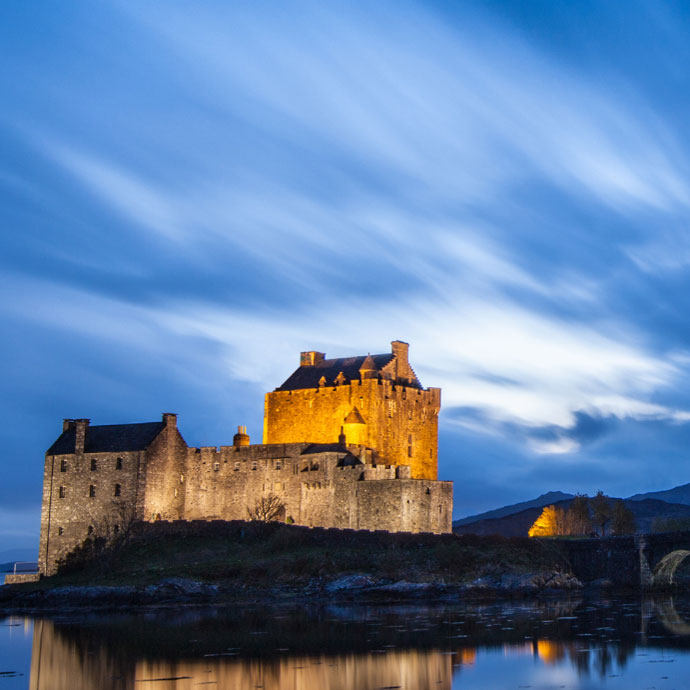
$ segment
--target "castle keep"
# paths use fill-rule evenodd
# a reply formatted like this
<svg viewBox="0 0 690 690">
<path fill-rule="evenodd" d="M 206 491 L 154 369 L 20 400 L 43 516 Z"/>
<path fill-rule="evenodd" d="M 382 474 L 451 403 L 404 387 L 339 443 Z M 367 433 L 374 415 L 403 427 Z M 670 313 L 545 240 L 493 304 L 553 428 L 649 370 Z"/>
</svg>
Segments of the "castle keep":
<svg viewBox="0 0 690 690">
<path fill-rule="evenodd" d="M 177 427 L 176 414 L 164 414 L 160 422 L 133 424 L 92 426 L 88 419 L 64 420 L 62 433 L 46 452 L 39 554 L 40 573 L 53 574 L 57 562 L 90 535 L 110 538 L 135 520 L 246 520 L 261 497 L 276 496 L 280 503 L 279 519 L 307 526 L 414 532 L 451 532 L 452 482 L 437 481 L 437 442 L 440 389 L 423 389 L 408 361 L 408 344 L 394 340 L 391 353 L 334 359 L 317 352 L 302 352 L 298 369 L 279 387 L 266 395 L 263 445 L 252 445 L 244 427 L 240 427 L 230 446 L 193 448 L 187 445 Z"/>
</svg>

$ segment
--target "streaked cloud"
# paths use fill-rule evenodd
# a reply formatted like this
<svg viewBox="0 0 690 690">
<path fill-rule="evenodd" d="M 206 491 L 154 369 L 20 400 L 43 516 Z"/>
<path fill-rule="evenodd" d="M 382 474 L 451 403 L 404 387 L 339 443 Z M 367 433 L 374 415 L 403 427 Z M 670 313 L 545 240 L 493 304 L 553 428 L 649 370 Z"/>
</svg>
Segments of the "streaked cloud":
<svg viewBox="0 0 690 690">
<path fill-rule="evenodd" d="M 9 72 L 23 77 L 5 82 L 0 189 L 5 195 L 2 287 L 11 297 L 0 308 L 11 335 L 4 347 L 32 376 L 20 409 L 41 409 L 40 381 L 51 381 L 50 414 L 74 400 L 103 414 L 130 410 L 135 389 L 137 412 L 180 404 L 199 433 L 223 434 L 230 416 L 260 415 L 261 395 L 290 373 L 300 350 L 318 348 L 334 356 L 385 348 L 393 337 L 409 340 L 413 362 L 424 383 L 444 388 L 444 434 L 454 439 L 443 465 L 452 476 L 466 476 L 466 446 L 486 458 L 485 473 L 511 476 L 511 487 L 576 490 L 578 464 L 613 486 L 616 454 L 633 452 L 622 437 L 640 439 L 627 482 L 645 480 L 645 460 L 660 441 L 646 430 L 672 437 L 661 477 L 673 477 L 689 416 L 690 330 L 685 326 L 690 246 L 687 239 L 689 147 L 683 102 L 668 94 L 687 92 L 684 72 L 673 67 L 688 53 L 688 30 L 668 5 L 592 9 L 571 18 L 581 29 L 554 42 L 548 15 L 537 20 L 526 6 L 443 6 L 425 2 L 335 6 L 309 2 L 261 6 L 176 2 L 115 3 L 41 19 L 50 23 L 55 48 L 48 56 L 36 19 L 18 7 L 3 25 L 23 35 L 21 43 L 7 42 Z M 644 60 L 609 41 L 609 25 L 652 47 Z M 487 502 L 498 503 L 496 481 L 477 476 Z"/>
</svg>

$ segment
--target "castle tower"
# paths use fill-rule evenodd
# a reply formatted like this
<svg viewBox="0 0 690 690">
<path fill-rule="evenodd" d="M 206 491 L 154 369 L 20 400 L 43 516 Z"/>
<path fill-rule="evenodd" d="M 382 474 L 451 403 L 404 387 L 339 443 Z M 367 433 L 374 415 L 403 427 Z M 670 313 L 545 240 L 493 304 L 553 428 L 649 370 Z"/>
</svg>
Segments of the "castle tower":
<svg viewBox="0 0 690 690">
<path fill-rule="evenodd" d="M 440 409 L 440 389 L 422 387 L 408 360 L 409 344 L 393 340 L 391 353 L 344 358 L 326 359 L 324 353 L 312 351 L 300 353 L 300 367 L 276 390 L 265 395 L 264 444 L 311 442 L 316 443 L 336 443 L 342 430 L 349 444 L 364 445 L 374 450 L 379 464 L 410 465 L 412 478 L 437 479 L 438 414 Z"/>
</svg>

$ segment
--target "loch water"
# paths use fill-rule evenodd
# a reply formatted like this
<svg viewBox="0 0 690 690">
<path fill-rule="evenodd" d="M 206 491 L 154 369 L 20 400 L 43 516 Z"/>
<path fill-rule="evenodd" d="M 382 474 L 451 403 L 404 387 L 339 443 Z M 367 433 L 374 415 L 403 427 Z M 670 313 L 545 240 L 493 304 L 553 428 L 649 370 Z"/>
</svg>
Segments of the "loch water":
<svg viewBox="0 0 690 690">
<path fill-rule="evenodd" d="M 373 605 L 339 604 L 152 609 L 115 613 L 96 612 L 6 617 L 0 621 L 0 690 L 186 690 L 212 688 L 227 690 L 317 690 L 598 689 L 678 690 L 690 687 L 690 597 L 657 597 L 641 599 L 611 598 L 581 598 L 433 605 Z"/>
</svg>

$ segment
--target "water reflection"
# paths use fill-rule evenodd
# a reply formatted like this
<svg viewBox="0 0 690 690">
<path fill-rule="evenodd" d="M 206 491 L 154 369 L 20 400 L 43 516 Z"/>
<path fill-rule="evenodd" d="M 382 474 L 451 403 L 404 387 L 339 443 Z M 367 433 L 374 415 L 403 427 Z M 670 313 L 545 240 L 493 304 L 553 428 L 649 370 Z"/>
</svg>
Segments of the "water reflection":
<svg viewBox="0 0 690 690">
<path fill-rule="evenodd" d="M 205 685 L 232 690 L 259 688 L 266 690 L 359 690 L 365 688 L 428 688 L 511 687 L 566 682 L 571 687 L 600 687 L 624 676 L 663 678 L 658 664 L 680 661 L 673 670 L 687 674 L 690 667 L 690 600 L 665 598 L 642 600 L 597 600 L 424 607 L 323 607 L 156 611 L 136 615 L 80 616 L 34 620 L 29 688 L 35 690 L 189 690 Z"/>
</svg>

